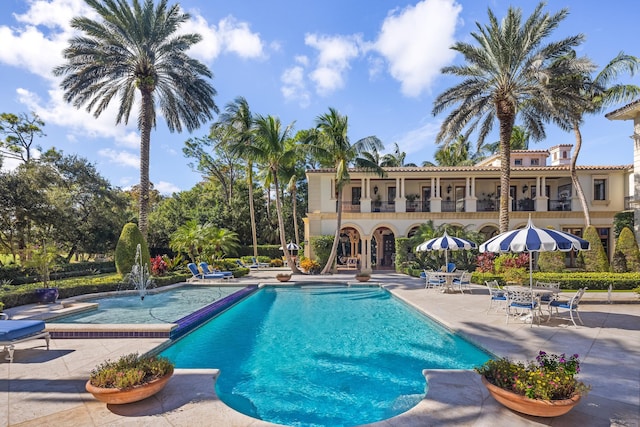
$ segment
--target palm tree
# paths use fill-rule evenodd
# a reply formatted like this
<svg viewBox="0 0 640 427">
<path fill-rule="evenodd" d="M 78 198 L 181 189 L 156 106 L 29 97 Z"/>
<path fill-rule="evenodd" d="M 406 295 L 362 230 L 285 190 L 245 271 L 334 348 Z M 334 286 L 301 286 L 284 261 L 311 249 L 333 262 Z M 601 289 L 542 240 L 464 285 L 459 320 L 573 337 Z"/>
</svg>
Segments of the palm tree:
<svg viewBox="0 0 640 427">
<path fill-rule="evenodd" d="M 512 131 L 510 142 L 510 150 L 528 150 L 529 146 L 530 136 L 529 132 L 524 128 L 522 126 L 514 125 Z M 500 141 L 493 142 L 495 143 L 486 144 L 479 148 L 479 152 L 490 154 L 495 154 L 499 152 L 500 145 Z"/>
<path fill-rule="evenodd" d="M 327 274 L 332 268 L 336 257 L 340 234 L 342 215 L 342 207 L 343 189 L 350 181 L 349 165 L 354 164 L 359 168 L 376 173 L 380 176 L 384 176 L 385 172 L 378 164 L 364 157 L 363 153 L 383 150 L 383 144 L 376 136 L 370 136 L 362 139 L 351 145 L 347 134 L 348 128 L 348 117 L 340 115 L 334 108 L 330 108 L 329 112 L 316 118 L 316 127 L 312 137 L 313 143 L 308 146 L 311 152 L 323 165 L 335 167 L 335 190 L 337 194 L 337 224 L 332 247 L 328 260 L 320 274 Z"/>
<path fill-rule="evenodd" d="M 416 167 L 416 164 L 412 163 L 405 163 L 406 157 L 406 152 L 400 150 L 398 143 L 396 142 L 394 145 L 394 149 L 393 153 L 389 153 L 384 155 L 380 164 L 383 167 L 396 167 L 411 166 Z"/>
<path fill-rule="evenodd" d="M 573 92 L 574 98 L 560 97 L 556 98 L 554 104 L 556 109 L 552 112 L 552 119 L 563 129 L 573 131 L 576 139 L 575 148 L 570 164 L 570 172 L 573 185 L 582 207 L 585 220 L 585 228 L 591 225 L 589 210 L 582 186 L 577 175 L 576 164 L 581 149 L 582 141 L 580 127 L 584 114 L 596 114 L 602 112 L 604 108 L 620 102 L 628 102 L 637 98 L 640 93 L 640 87 L 630 84 L 611 84 L 623 72 L 628 72 L 631 76 L 640 69 L 640 62 L 637 57 L 620 53 L 613 59 L 592 79 L 590 72 L 586 71 L 581 73 L 561 75 L 553 80 L 552 85 L 557 91 Z M 576 55 L 575 51 L 560 60 L 559 63 L 568 60 L 574 60 Z"/>
<path fill-rule="evenodd" d="M 231 125 L 237 131 L 237 139 L 233 149 L 242 149 L 243 146 L 247 146 L 253 144 L 253 136 L 252 132 L 253 122 L 253 117 L 247 101 L 244 97 L 238 97 L 233 102 L 226 105 L 225 111 L 221 116 L 221 120 Z M 253 160 L 247 157 L 246 167 L 247 169 L 248 192 L 252 238 L 254 256 L 258 257 L 257 248 L 257 232 L 253 192 Z"/>
<path fill-rule="evenodd" d="M 274 186 L 275 199 L 280 241 L 287 263 L 294 273 L 300 273 L 286 245 L 286 240 L 279 179 L 281 168 L 292 163 L 298 154 L 297 146 L 288 143 L 293 129 L 293 123 L 283 129 L 280 120 L 272 116 L 262 116 L 258 115 L 255 119 L 254 136 L 256 144 L 244 147 L 250 158 L 255 159 L 261 164 L 266 176 Z"/>
<path fill-rule="evenodd" d="M 439 166 L 464 166 L 473 165 L 476 161 L 476 154 L 471 154 L 471 142 L 463 135 L 459 135 L 455 140 L 448 144 L 442 146 L 434 153 L 434 158 Z"/>
<path fill-rule="evenodd" d="M 510 180 L 510 142 L 516 115 L 520 114 L 526 127 L 534 140 L 541 140 L 545 134 L 540 111 L 527 105 L 535 106 L 551 102 L 551 88 L 545 83 L 550 79 L 549 62 L 569 52 L 584 40 L 581 34 L 543 45 L 543 42 L 567 15 L 569 10 L 564 9 L 553 15 L 543 12 L 544 3 L 540 3 L 529 18 L 522 22 L 522 9 L 510 7 L 505 18 L 500 22 L 489 8 L 489 24 L 485 26 L 477 25 L 478 31 L 470 33 L 479 46 L 457 41 L 452 48 L 462 54 L 467 63 L 445 67 L 441 72 L 465 78 L 462 82 L 440 94 L 434 102 L 433 114 L 437 115 L 450 107 L 455 107 L 444 120 L 437 138 L 437 142 L 448 141 L 463 133 L 464 128 L 468 129 L 465 136 L 478 129 L 478 146 L 482 145 L 497 118 L 499 124 L 501 171 L 501 188 L 499 226 L 501 232 L 507 231 L 509 226 L 509 214 L 508 207 Z"/>
<path fill-rule="evenodd" d="M 86 110 L 98 117 L 105 111 L 113 98 L 117 97 L 120 104 L 115 123 L 128 123 L 131 111 L 138 100 L 135 94 L 139 93 L 138 128 L 141 134 L 140 151 L 140 182 L 139 227 L 144 237 L 147 236 L 149 201 L 149 159 L 151 130 L 156 124 L 156 106 L 160 109 L 170 131 L 182 131 L 183 126 L 190 132 L 212 118 L 211 110 L 218 112 L 213 98 L 217 93 L 205 78 L 211 78 L 213 73 L 203 64 L 184 53 L 201 40 L 201 36 L 197 34 L 178 34 L 179 27 L 190 19 L 189 14 L 181 13 L 179 5 L 167 6 L 167 0 L 160 0 L 154 9 L 154 0 L 147 0 L 141 5 L 139 0 L 132 0 L 131 7 L 127 0 L 86 0 L 87 4 L 96 12 L 100 19 L 96 20 L 86 17 L 74 17 L 70 26 L 84 34 L 72 38 L 63 53 L 67 62 L 53 70 L 55 76 L 64 76 L 60 86 L 65 92 L 64 99 L 78 108 L 86 105 Z"/>
</svg>

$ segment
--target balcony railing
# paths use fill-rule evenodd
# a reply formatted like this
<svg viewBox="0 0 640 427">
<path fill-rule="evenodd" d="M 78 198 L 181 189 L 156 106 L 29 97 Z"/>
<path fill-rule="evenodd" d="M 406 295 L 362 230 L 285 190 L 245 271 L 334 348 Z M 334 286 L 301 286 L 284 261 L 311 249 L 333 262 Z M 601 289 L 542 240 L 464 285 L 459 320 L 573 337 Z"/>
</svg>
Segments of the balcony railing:
<svg viewBox="0 0 640 427">
<path fill-rule="evenodd" d="M 376 200 L 371 203 L 372 209 L 371 207 L 372 212 L 395 212 L 395 202 L 393 201 L 380 200 L 380 201 Z"/>
<path fill-rule="evenodd" d="M 465 212 L 465 207 L 464 200 L 460 200 L 456 201 L 442 201 L 441 204 L 441 211 L 444 212 Z"/>
<path fill-rule="evenodd" d="M 624 199 L 624 210 L 631 210 L 631 202 L 633 199 L 633 197 L 631 196 L 626 196 Z"/>
<path fill-rule="evenodd" d="M 529 198 L 524 198 L 526 199 L 520 199 L 518 200 L 516 205 L 517 207 L 517 211 L 534 211 L 535 209 L 535 205 L 534 200 Z"/>
<path fill-rule="evenodd" d="M 478 212 L 479 212 L 486 211 L 484 212 L 493 211 L 498 211 L 498 204 L 496 200 L 489 199 L 491 200 L 478 200 L 477 203 L 476 208 Z"/>
<path fill-rule="evenodd" d="M 427 201 L 407 201 L 406 204 L 406 212 L 429 212 L 430 210 L 430 201 L 426 200 Z"/>
<path fill-rule="evenodd" d="M 549 200 L 548 203 L 548 210 L 551 211 L 571 211 L 571 201 L 569 200 Z"/>
<path fill-rule="evenodd" d="M 343 211 L 344 212 L 360 212 L 361 210 L 360 205 L 360 201 L 343 201 L 342 205 Z"/>
</svg>

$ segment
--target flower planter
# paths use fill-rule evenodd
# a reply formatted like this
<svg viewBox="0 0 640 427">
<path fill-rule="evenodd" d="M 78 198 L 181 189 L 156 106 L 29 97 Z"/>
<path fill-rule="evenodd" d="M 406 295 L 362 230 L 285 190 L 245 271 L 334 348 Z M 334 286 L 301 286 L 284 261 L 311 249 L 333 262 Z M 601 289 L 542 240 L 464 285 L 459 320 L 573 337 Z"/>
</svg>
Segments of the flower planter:
<svg viewBox="0 0 640 427">
<path fill-rule="evenodd" d="M 157 393 L 163 389 L 173 374 L 173 370 L 166 375 L 139 386 L 125 390 L 114 388 L 104 388 L 93 386 L 89 380 L 86 384 L 86 390 L 90 393 L 97 399 L 108 404 L 125 404 L 139 401 L 149 397 Z"/>
<path fill-rule="evenodd" d="M 291 275 L 278 275 L 277 274 L 276 279 L 281 282 L 286 282 L 290 280 L 291 279 Z"/>
<path fill-rule="evenodd" d="M 55 287 L 51 288 L 39 288 L 35 289 L 36 298 L 38 303 L 43 304 L 55 303 L 59 295 L 59 290 Z"/>
<path fill-rule="evenodd" d="M 542 417 L 554 417 L 566 414 L 580 401 L 582 395 L 576 394 L 571 399 L 559 400 L 545 400 L 531 399 L 521 395 L 503 389 L 491 383 L 483 376 L 481 376 L 482 381 L 485 386 L 494 399 L 508 408 L 527 415 Z"/>
<path fill-rule="evenodd" d="M 366 282 L 366 281 L 370 280 L 370 276 L 355 276 L 356 280 L 358 280 L 360 282 Z"/>
</svg>

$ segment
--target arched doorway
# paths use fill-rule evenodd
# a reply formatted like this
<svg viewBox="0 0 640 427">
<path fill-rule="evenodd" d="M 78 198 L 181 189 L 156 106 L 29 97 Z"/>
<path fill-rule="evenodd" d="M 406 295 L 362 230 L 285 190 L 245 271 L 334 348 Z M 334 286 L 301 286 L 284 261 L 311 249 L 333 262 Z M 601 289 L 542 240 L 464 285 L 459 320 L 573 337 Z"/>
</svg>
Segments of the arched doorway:
<svg viewBox="0 0 640 427">
<path fill-rule="evenodd" d="M 360 233 L 355 229 L 351 227 L 346 227 L 341 230 L 337 253 L 337 260 L 338 268 L 346 265 L 349 258 L 358 258 L 358 264 L 361 264 L 361 240 Z"/>
<path fill-rule="evenodd" d="M 371 241 L 371 253 L 372 269 L 377 270 L 391 270 L 395 269 L 395 236 L 392 230 L 386 227 L 380 227 L 374 231 L 372 240 Z"/>
<path fill-rule="evenodd" d="M 479 231 L 484 237 L 485 241 L 495 236 L 499 233 L 499 229 L 494 226 L 489 225 L 482 227 Z"/>
</svg>

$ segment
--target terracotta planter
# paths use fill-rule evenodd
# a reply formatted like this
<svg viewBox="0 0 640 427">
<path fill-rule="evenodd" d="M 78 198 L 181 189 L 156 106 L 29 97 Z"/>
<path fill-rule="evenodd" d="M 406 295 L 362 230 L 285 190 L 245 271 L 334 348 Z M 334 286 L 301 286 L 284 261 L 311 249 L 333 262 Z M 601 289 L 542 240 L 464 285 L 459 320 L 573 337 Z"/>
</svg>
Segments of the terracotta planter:
<svg viewBox="0 0 640 427">
<path fill-rule="evenodd" d="M 292 275 L 283 275 L 279 276 L 276 276 L 276 279 L 281 282 L 286 282 L 290 280 L 291 276 Z"/>
<path fill-rule="evenodd" d="M 543 400 L 531 399 L 521 395 L 508 391 L 496 386 L 488 381 L 482 375 L 481 380 L 491 395 L 500 403 L 510 409 L 524 414 L 541 417 L 554 417 L 563 415 L 571 410 L 580 401 L 581 397 L 579 394 L 570 399 L 560 400 Z"/>
<path fill-rule="evenodd" d="M 127 390 L 123 390 L 112 388 L 104 388 L 93 386 L 88 380 L 86 384 L 86 390 L 90 393 L 97 399 L 108 404 L 125 404 L 139 401 L 149 397 L 157 393 L 162 390 L 172 376 L 173 372 L 172 370 L 169 374 L 137 387 Z"/>
<path fill-rule="evenodd" d="M 366 282 L 366 281 L 370 280 L 370 276 L 355 276 L 356 280 L 358 280 L 360 282 Z"/>
</svg>

